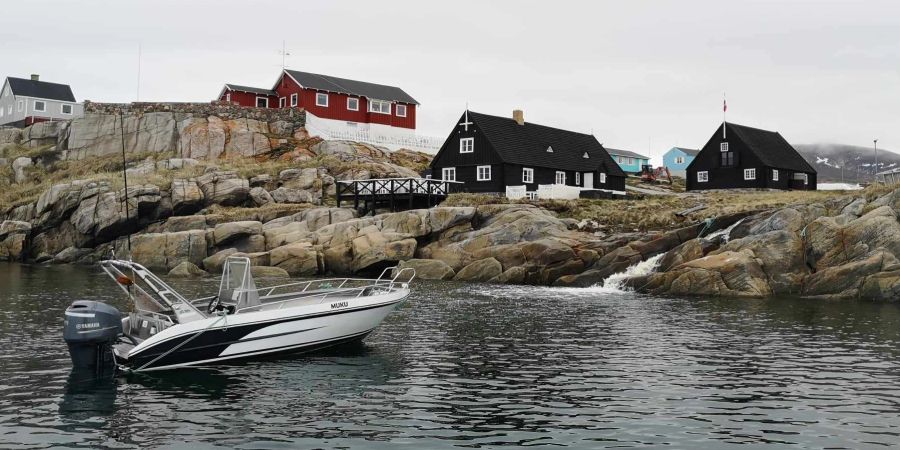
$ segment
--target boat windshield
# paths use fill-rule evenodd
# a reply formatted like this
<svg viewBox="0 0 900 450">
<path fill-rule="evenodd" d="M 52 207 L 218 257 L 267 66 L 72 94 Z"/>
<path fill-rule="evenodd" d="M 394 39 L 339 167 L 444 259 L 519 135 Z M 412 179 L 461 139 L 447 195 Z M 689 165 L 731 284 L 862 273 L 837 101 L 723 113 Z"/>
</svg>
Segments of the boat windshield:
<svg viewBox="0 0 900 450">
<path fill-rule="evenodd" d="M 259 305 L 259 295 L 254 281 L 250 272 L 251 264 L 249 258 L 245 257 L 228 257 L 225 264 L 218 294 L 220 301 L 233 305 L 238 309 Z"/>
</svg>

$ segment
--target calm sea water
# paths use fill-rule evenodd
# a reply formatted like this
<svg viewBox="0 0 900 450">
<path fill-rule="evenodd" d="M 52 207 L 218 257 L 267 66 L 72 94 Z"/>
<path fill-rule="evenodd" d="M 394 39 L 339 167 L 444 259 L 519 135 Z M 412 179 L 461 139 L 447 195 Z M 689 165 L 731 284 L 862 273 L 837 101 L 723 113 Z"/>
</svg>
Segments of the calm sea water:
<svg viewBox="0 0 900 450">
<path fill-rule="evenodd" d="M 878 448 L 900 444 L 900 310 L 896 305 L 798 300 L 672 299 L 590 289 L 559 289 L 416 282 L 414 295 L 356 350 L 92 382 L 73 379 L 61 332 L 64 308 L 74 299 L 101 299 L 122 306 L 116 287 L 93 268 L 0 265 L 0 448 L 92 447 L 269 448 L 457 448 L 519 446 L 590 448 L 721 448 L 725 447 Z M 190 294 L 215 282 L 179 283 Z"/>
</svg>

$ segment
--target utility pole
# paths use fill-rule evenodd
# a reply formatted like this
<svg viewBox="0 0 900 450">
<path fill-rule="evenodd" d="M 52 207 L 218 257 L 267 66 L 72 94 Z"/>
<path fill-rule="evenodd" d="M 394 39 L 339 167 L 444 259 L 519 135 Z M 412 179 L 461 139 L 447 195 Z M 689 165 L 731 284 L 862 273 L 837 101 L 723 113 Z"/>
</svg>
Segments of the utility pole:
<svg viewBox="0 0 900 450">
<path fill-rule="evenodd" d="M 290 56 L 290 54 L 286 49 L 286 43 L 283 39 L 283 42 L 282 49 L 280 53 L 282 57 L 282 69 L 284 70 L 286 66 L 286 56 Z"/>
<path fill-rule="evenodd" d="M 873 141 L 874 145 L 875 168 L 873 174 L 873 180 L 877 181 L 878 166 L 877 151 L 877 145 L 878 139 L 874 139 Z"/>
</svg>

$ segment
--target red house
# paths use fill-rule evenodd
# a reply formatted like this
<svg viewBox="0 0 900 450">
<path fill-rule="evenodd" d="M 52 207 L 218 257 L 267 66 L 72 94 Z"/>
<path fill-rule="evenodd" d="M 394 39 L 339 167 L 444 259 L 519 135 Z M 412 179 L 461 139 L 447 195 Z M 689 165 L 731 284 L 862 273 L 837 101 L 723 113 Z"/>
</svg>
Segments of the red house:
<svg viewBox="0 0 900 450">
<path fill-rule="evenodd" d="M 226 84 L 218 99 L 250 107 L 287 108 L 303 108 L 307 113 L 307 124 L 312 127 L 382 133 L 397 135 L 413 134 L 416 127 L 416 117 L 418 102 L 403 90 L 396 87 L 292 70 L 283 70 L 272 89 L 262 89 L 230 84 Z"/>
</svg>

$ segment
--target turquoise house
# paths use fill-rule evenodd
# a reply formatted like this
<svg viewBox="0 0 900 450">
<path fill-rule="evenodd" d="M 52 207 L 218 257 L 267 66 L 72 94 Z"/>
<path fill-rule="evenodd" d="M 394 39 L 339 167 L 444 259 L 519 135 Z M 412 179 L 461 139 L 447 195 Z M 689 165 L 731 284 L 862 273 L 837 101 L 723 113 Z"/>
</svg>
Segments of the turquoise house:
<svg viewBox="0 0 900 450">
<path fill-rule="evenodd" d="M 699 150 L 682 148 L 678 147 L 673 147 L 663 155 L 663 166 L 667 167 L 673 176 L 685 177 L 687 166 L 692 162 L 694 158 L 699 152 Z"/>
<path fill-rule="evenodd" d="M 649 164 L 649 157 L 630 151 L 605 147 L 607 151 L 612 157 L 615 162 L 620 166 L 623 171 L 627 173 L 638 174 L 642 171 L 642 166 Z"/>
</svg>

